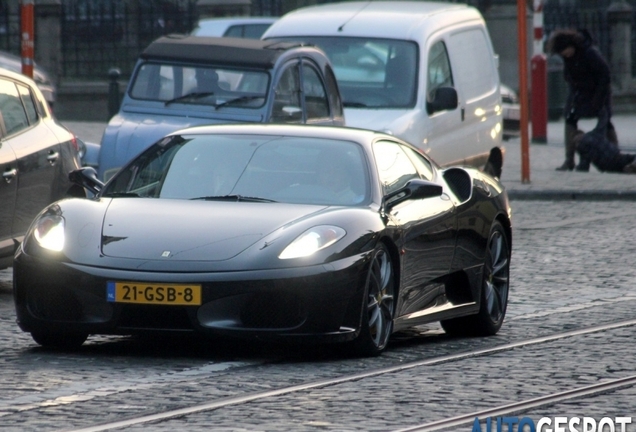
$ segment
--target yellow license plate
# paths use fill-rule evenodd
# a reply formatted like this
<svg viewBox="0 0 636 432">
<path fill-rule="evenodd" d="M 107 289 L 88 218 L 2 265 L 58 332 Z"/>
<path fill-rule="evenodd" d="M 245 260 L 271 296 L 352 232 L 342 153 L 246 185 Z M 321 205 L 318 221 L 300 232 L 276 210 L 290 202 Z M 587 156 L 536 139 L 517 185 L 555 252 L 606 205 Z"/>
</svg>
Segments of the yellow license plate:
<svg viewBox="0 0 636 432">
<path fill-rule="evenodd" d="M 201 285 L 195 284 L 165 284 L 109 281 L 107 284 L 107 302 L 146 304 L 171 305 L 201 305 Z"/>
</svg>

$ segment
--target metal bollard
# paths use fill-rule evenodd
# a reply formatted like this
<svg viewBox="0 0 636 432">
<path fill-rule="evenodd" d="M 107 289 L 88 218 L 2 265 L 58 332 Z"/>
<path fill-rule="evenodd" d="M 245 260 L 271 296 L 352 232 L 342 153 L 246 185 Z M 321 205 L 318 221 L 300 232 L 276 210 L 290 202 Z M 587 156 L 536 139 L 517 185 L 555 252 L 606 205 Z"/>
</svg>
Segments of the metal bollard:
<svg viewBox="0 0 636 432">
<path fill-rule="evenodd" d="M 108 111 L 109 119 L 113 117 L 119 111 L 120 103 L 120 95 L 119 84 L 118 80 L 121 74 L 120 69 L 116 68 L 111 68 L 108 72 L 109 77 L 110 81 L 109 85 L 108 102 Z"/>
</svg>

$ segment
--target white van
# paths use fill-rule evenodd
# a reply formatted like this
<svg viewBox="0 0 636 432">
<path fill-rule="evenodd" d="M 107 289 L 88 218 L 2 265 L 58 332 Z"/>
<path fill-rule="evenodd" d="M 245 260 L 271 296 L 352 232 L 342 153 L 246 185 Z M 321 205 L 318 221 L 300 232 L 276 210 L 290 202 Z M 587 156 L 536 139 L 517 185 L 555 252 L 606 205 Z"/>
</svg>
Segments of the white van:
<svg viewBox="0 0 636 432">
<path fill-rule="evenodd" d="M 475 8 L 466 5 L 434 2 L 374 1 L 326 4 L 298 9 L 283 16 L 265 32 L 262 39 L 299 40 L 318 45 L 326 52 L 333 65 L 344 103 L 347 126 L 376 130 L 390 133 L 420 147 L 442 166 L 461 164 L 482 167 L 492 147 L 501 147 L 502 133 L 502 112 L 496 56 L 483 18 Z"/>
</svg>

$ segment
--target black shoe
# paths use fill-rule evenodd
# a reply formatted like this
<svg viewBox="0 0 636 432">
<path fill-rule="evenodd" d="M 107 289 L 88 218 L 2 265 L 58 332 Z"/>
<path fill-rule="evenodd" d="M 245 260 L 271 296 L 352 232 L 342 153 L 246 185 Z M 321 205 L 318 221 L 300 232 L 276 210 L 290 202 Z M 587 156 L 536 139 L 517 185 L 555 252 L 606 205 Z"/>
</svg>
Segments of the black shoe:
<svg viewBox="0 0 636 432">
<path fill-rule="evenodd" d="M 572 171 L 574 168 L 574 163 L 572 162 L 566 161 L 559 167 L 555 169 L 558 171 Z"/>
</svg>

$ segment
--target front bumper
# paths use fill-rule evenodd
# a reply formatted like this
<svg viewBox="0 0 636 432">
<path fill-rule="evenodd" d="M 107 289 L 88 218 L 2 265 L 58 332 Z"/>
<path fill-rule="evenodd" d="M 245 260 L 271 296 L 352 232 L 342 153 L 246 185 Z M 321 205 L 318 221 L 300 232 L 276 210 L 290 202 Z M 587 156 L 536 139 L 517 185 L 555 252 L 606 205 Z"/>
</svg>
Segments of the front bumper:
<svg viewBox="0 0 636 432">
<path fill-rule="evenodd" d="M 357 334 L 360 323 L 367 260 L 365 256 L 352 257 L 323 265 L 277 270 L 266 270 L 220 273 L 165 273 L 107 269 L 45 260 L 19 253 L 14 262 L 14 296 L 18 323 L 21 329 L 28 332 L 40 331 L 97 334 L 137 334 L 147 332 L 198 332 L 203 334 L 262 338 L 309 337 L 335 342 L 353 339 Z M 136 281 L 148 283 L 200 283 L 202 287 L 202 302 L 201 306 L 143 305 L 107 301 L 107 281 Z"/>
</svg>

